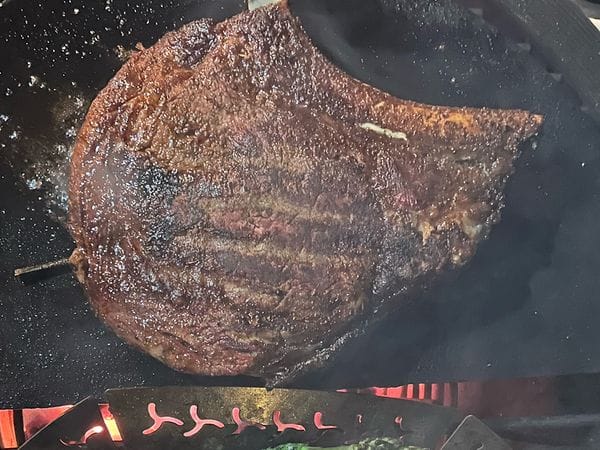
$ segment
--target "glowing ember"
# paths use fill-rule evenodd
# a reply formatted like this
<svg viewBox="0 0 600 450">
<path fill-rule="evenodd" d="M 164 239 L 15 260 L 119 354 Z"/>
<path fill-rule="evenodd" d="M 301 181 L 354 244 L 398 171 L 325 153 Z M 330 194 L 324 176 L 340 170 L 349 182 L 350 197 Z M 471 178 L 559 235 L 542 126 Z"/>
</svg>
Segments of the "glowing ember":
<svg viewBox="0 0 600 450">
<path fill-rule="evenodd" d="M 16 448 L 18 443 L 15 429 L 13 426 L 14 417 L 14 412 L 11 410 L 0 410 L 0 430 L 2 431 L 0 434 L 0 448 Z"/>
<path fill-rule="evenodd" d="M 253 422 L 243 421 L 240 417 L 240 410 L 237 406 L 232 409 L 232 417 L 237 426 L 237 428 L 232 434 L 236 435 L 241 433 L 248 427 L 253 426 L 258 428 L 261 430 L 265 430 L 267 427 L 259 423 Z"/>
<path fill-rule="evenodd" d="M 403 422 L 403 417 L 399 416 L 397 416 L 394 420 L 394 424 L 395 422 L 398 426 L 400 430 L 404 431 L 402 424 Z"/>
<path fill-rule="evenodd" d="M 318 411 L 314 413 L 314 423 L 316 428 L 321 430 L 330 429 L 337 429 L 338 427 L 334 425 L 325 425 L 322 423 L 323 413 Z"/>
<path fill-rule="evenodd" d="M 156 403 L 149 403 L 147 407 L 148 409 L 148 413 L 154 421 L 153 425 L 146 429 L 142 431 L 142 435 L 147 435 L 155 433 L 164 423 L 170 423 L 174 424 L 178 426 L 182 426 L 184 422 L 179 419 L 173 417 L 167 416 L 158 416 L 156 409 Z"/>
<path fill-rule="evenodd" d="M 197 412 L 197 406 L 193 404 L 190 408 L 190 417 L 194 420 L 195 424 L 194 428 L 189 431 L 184 433 L 183 436 L 188 437 L 194 436 L 196 434 L 205 426 L 203 425 L 209 425 L 214 426 L 220 428 L 224 428 L 225 425 L 221 422 L 216 420 L 210 419 L 200 419 Z"/>
<path fill-rule="evenodd" d="M 373 387 L 356 391 L 345 389 L 341 389 L 336 392 L 348 392 L 369 393 L 381 397 L 411 400 L 417 400 L 428 403 L 446 406 L 457 407 L 458 399 L 458 390 L 466 383 L 447 383 L 429 384 L 419 383 L 393 387 Z"/>
<path fill-rule="evenodd" d="M 102 433 L 104 431 L 104 427 L 98 425 L 91 428 L 84 434 L 82 439 L 81 440 L 82 444 L 86 444 L 88 439 L 92 436 L 96 434 Z"/>
<path fill-rule="evenodd" d="M 278 432 L 282 432 L 288 429 L 292 429 L 298 431 L 305 431 L 305 427 L 299 424 L 289 423 L 285 423 L 281 421 L 281 411 L 278 410 L 273 412 L 273 422 L 276 426 Z"/>
<path fill-rule="evenodd" d="M 97 434 L 104 432 L 104 426 L 96 425 L 87 430 L 78 441 L 65 441 L 61 439 L 58 440 L 65 446 L 78 446 L 85 445 L 90 437 Z"/>
<path fill-rule="evenodd" d="M 105 426 L 110 435 L 112 440 L 118 442 L 122 442 L 122 437 L 119 430 L 115 420 L 109 408 L 109 404 L 100 404 L 99 407 Z"/>
</svg>

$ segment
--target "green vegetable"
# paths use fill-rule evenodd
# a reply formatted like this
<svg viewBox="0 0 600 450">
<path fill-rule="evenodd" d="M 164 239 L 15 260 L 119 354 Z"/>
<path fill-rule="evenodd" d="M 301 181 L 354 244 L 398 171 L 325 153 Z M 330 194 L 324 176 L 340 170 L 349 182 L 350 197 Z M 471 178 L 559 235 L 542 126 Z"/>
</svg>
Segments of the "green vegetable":
<svg viewBox="0 0 600 450">
<path fill-rule="evenodd" d="M 373 438 L 361 441 L 357 443 L 333 447 L 323 448 L 325 447 L 313 447 L 308 444 L 295 443 L 283 444 L 274 448 L 264 449 L 267 450 L 427 450 L 411 446 L 406 446 L 401 444 L 400 440 L 391 438 Z"/>
</svg>

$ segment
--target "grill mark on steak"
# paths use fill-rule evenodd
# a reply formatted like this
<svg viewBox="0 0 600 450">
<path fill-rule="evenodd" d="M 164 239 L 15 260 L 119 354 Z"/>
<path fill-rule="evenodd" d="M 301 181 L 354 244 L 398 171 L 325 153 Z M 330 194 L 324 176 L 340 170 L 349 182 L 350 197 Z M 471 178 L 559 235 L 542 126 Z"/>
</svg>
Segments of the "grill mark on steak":
<svg viewBox="0 0 600 450">
<path fill-rule="evenodd" d="M 180 248 L 187 248 L 191 245 L 202 248 L 204 253 L 201 264 L 206 274 L 214 275 L 223 273 L 227 275 L 224 279 L 228 279 L 232 274 L 241 273 L 250 280 L 255 280 L 273 285 L 281 289 L 287 289 L 287 283 L 301 282 L 308 286 L 318 284 L 318 280 L 328 274 L 349 273 L 358 276 L 364 268 L 366 260 L 372 259 L 368 254 L 352 256 L 347 255 L 325 256 L 301 251 L 296 254 L 284 248 L 277 248 L 264 243 L 248 244 L 231 241 L 219 242 L 215 243 L 215 237 L 200 241 L 193 238 L 190 242 L 183 242 L 176 239 L 174 245 Z"/>
<path fill-rule="evenodd" d="M 368 246 L 372 240 L 372 236 L 366 235 L 358 223 L 358 219 L 350 216 L 346 224 L 313 220 L 301 220 L 296 217 L 289 218 L 273 213 L 269 215 L 260 215 L 242 214 L 238 211 L 229 214 L 225 212 L 221 216 L 210 216 L 210 225 L 204 225 L 205 230 L 219 237 L 227 239 L 246 241 L 255 241 L 268 240 L 274 244 L 286 246 L 292 251 L 296 251 L 302 248 L 312 251 L 318 250 L 320 254 L 329 255 L 342 251 L 362 253 L 370 250 Z M 332 239 L 333 235 L 337 239 Z"/>
<path fill-rule="evenodd" d="M 188 238 L 174 237 L 174 245 L 185 247 L 191 244 L 200 246 L 208 257 L 212 255 L 218 258 L 222 255 L 229 255 L 233 259 L 244 257 L 254 257 L 265 265 L 263 268 L 273 265 L 279 268 L 289 265 L 309 266 L 314 270 L 340 270 L 358 264 L 358 258 L 342 255 L 328 255 L 308 251 L 305 247 L 298 250 L 278 245 L 268 241 L 229 240 L 206 233 L 202 238 L 197 235 L 189 238 L 192 242 L 185 242 Z"/>
<path fill-rule="evenodd" d="M 259 197 L 249 198 L 249 196 L 233 198 L 230 200 L 217 199 L 209 202 L 203 202 L 203 207 L 206 213 L 211 217 L 220 215 L 229 212 L 236 212 L 249 215 L 253 213 L 259 215 L 263 212 L 268 215 L 275 214 L 287 218 L 288 222 L 292 222 L 298 220 L 314 223 L 327 225 L 348 223 L 352 218 L 350 212 L 329 211 L 318 206 L 318 198 L 312 205 L 304 204 L 300 204 L 290 201 L 286 201 L 285 194 L 281 193 L 283 197 L 277 197 L 274 195 L 266 195 Z"/>
<path fill-rule="evenodd" d="M 78 246 L 72 259 L 97 315 L 127 341 L 178 370 L 213 375 L 252 374 L 272 380 L 294 376 L 300 369 L 322 364 L 333 352 L 377 318 L 416 294 L 440 273 L 466 263 L 498 217 L 503 200 L 502 191 L 518 153 L 518 144 L 535 132 L 542 119 L 527 112 L 429 106 L 400 100 L 349 77 L 322 58 L 284 3 L 242 14 L 218 24 L 203 19 L 164 36 L 157 44 L 134 55 L 94 101 L 79 134 L 72 159 L 70 186 L 70 228 Z M 384 129 L 390 137 L 373 131 Z"/>
</svg>

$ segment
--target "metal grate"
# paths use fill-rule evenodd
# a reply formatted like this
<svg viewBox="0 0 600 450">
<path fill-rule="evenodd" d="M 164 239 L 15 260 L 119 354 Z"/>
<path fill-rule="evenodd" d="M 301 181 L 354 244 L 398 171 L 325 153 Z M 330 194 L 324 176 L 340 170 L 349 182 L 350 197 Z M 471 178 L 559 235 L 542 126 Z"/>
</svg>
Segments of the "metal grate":
<svg viewBox="0 0 600 450">
<path fill-rule="evenodd" d="M 410 384 L 394 387 L 375 387 L 364 389 L 360 389 L 356 392 L 363 393 L 367 393 L 382 397 L 422 401 L 427 403 L 449 407 L 457 408 L 459 404 L 459 393 L 460 383 L 434 383 L 432 384 L 420 383 L 418 384 Z"/>
</svg>

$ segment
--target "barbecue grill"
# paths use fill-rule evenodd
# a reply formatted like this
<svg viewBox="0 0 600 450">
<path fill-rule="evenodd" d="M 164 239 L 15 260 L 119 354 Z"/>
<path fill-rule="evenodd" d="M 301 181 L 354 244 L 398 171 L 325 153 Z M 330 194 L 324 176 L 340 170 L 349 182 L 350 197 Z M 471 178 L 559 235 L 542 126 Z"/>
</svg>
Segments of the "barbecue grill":
<svg viewBox="0 0 600 450">
<path fill-rule="evenodd" d="M 285 388 L 329 390 L 367 388 L 371 386 L 405 386 L 395 391 L 369 390 L 376 394 L 403 398 L 386 400 L 367 395 L 262 389 L 262 380 L 246 377 L 199 377 L 177 373 L 124 344 L 94 317 L 77 282 L 65 266 L 14 278 L 14 268 L 63 259 L 74 247 L 64 226 L 68 153 L 88 105 L 139 42 L 148 47 L 165 32 L 193 19 L 210 16 L 220 21 L 246 8 L 243 1 L 196 0 L 138 1 L 63 1 L 0 0 L 0 206 L 1 290 L 0 305 L 0 448 L 31 441 L 23 448 L 50 448 L 54 445 L 87 445 L 90 449 L 132 444 L 134 448 L 202 446 L 208 437 L 230 448 L 262 448 L 295 439 L 323 446 L 382 432 L 405 437 L 407 444 L 451 447 L 468 430 L 469 445 L 487 443 L 484 448 L 504 448 L 496 436 L 546 445 L 592 448 L 598 422 L 592 398 L 597 392 L 594 374 L 600 373 L 598 278 L 600 259 L 598 233 L 600 181 L 600 34 L 586 15 L 600 17 L 598 4 L 581 0 L 368 0 L 296 0 L 289 3 L 317 47 L 333 62 L 353 76 L 398 97 L 432 104 L 526 109 L 545 115 L 545 126 L 531 151 L 524 152 L 510 181 L 501 221 L 467 266 L 343 351 L 328 367 L 304 375 Z M 543 405 L 538 409 L 517 408 L 511 415 L 562 415 L 532 419 L 499 419 L 499 412 L 484 408 L 492 395 L 481 387 L 528 376 L 527 386 L 550 386 L 541 397 L 529 397 L 530 391 L 515 390 Z M 223 424 L 223 428 L 207 426 L 189 438 L 182 436 L 197 424 L 188 409 L 196 404 L 198 413 Z M 169 422 L 150 435 L 141 433 L 153 424 L 148 405 L 184 423 Z M 231 437 L 238 425 L 231 413 L 236 406 L 246 421 L 263 424 Z M 50 424 L 34 436 L 26 426 L 34 408 L 59 407 L 39 414 L 37 427 Z M 278 410 L 284 423 L 305 427 L 278 432 L 273 413 Z M 323 412 L 321 424 L 340 424 L 341 432 L 316 427 L 316 412 Z M 472 412 L 490 416 L 486 423 L 464 418 Z M 496 384 L 505 397 L 512 390 L 510 382 Z M 484 391 L 477 402 L 458 402 Z M 357 414 L 365 418 L 364 428 L 356 427 Z M 113 423 L 118 424 L 119 435 L 110 432 Z"/>
</svg>

